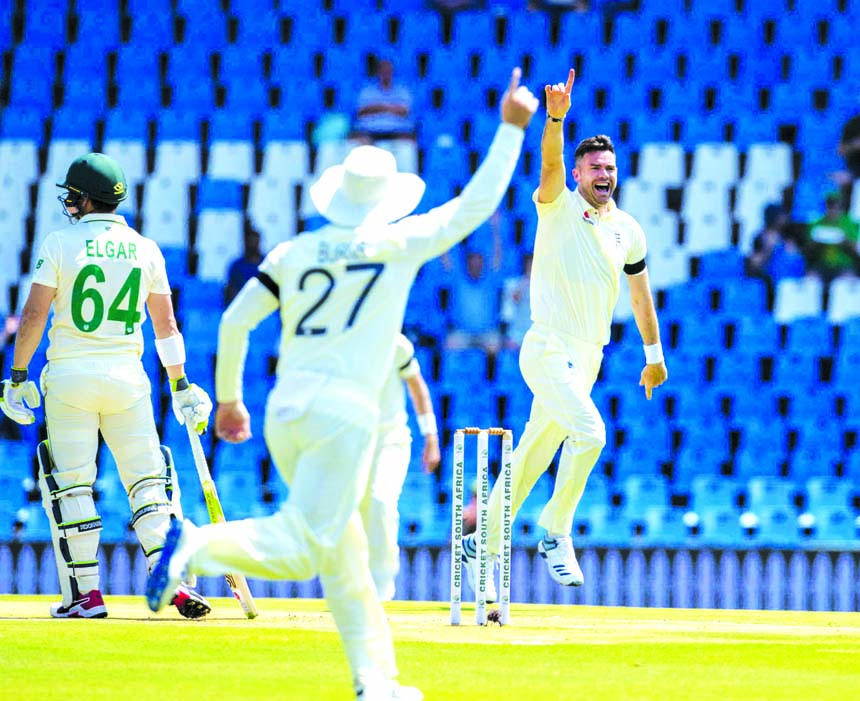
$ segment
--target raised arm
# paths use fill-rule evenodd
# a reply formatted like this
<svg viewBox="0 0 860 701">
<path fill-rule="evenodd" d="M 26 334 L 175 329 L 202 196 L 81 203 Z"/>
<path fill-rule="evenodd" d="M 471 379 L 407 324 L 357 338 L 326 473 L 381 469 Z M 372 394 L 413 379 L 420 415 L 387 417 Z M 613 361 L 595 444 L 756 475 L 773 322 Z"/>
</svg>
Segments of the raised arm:
<svg viewBox="0 0 860 701">
<path fill-rule="evenodd" d="M 514 68 L 510 82 L 501 102 L 501 124 L 486 156 L 481 165 L 465 187 L 460 196 L 418 218 L 426 222 L 432 222 L 433 226 L 424 227 L 425 232 L 410 237 L 410 246 L 420 248 L 423 259 L 436 257 L 464 238 L 490 217 L 498 207 L 508 187 L 521 150 L 525 129 L 539 106 L 538 100 L 526 87 L 519 84 L 521 68 Z M 404 228 L 409 232 L 416 230 L 414 218 L 404 220 Z"/>
<path fill-rule="evenodd" d="M 563 153 L 564 141 L 563 129 L 565 116 L 570 108 L 571 101 L 570 96 L 575 77 L 575 71 L 571 68 L 566 84 L 545 85 L 547 117 L 541 143 L 541 171 L 538 192 L 538 200 L 543 203 L 553 202 L 564 190 L 566 177 Z"/>
</svg>

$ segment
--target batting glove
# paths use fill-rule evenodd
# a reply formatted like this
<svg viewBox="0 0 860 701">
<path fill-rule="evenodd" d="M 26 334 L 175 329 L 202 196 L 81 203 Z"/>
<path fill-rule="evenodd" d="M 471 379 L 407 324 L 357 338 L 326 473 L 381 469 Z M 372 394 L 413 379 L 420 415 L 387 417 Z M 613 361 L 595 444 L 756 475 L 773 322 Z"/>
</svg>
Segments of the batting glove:
<svg viewBox="0 0 860 701">
<path fill-rule="evenodd" d="M 206 392 L 197 385 L 188 383 L 187 378 L 183 377 L 170 380 L 172 392 L 172 406 L 175 417 L 180 424 L 185 425 L 187 419 L 189 421 L 199 435 L 205 433 L 213 406 L 210 398 Z"/>
<path fill-rule="evenodd" d="M 34 423 L 35 417 L 32 409 L 41 406 L 41 396 L 35 382 L 27 380 L 27 371 L 13 368 L 13 379 L 3 380 L 2 384 L 3 388 L 2 399 L 0 399 L 0 407 L 5 415 L 19 424 L 26 425 Z"/>
</svg>

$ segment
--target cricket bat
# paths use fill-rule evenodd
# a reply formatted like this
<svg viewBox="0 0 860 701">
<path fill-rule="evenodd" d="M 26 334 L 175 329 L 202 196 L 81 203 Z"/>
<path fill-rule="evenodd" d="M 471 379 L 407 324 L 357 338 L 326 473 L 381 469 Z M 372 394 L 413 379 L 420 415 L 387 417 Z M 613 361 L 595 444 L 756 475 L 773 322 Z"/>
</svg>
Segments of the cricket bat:
<svg viewBox="0 0 860 701">
<path fill-rule="evenodd" d="M 200 438 L 189 419 L 185 423 L 191 446 L 195 464 L 206 504 L 211 523 L 222 523 L 226 521 L 213 479 L 210 472 Z M 258 611 L 246 579 L 243 575 L 226 574 L 225 577 L 231 590 L 244 612 L 247 618 L 252 619 L 258 616 Z"/>
</svg>

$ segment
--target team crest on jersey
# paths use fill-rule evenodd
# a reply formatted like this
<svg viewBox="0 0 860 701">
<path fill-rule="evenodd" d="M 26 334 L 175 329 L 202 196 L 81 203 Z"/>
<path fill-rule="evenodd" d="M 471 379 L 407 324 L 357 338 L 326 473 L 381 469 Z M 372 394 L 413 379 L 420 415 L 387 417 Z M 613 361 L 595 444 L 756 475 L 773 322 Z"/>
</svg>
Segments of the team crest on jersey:
<svg viewBox="0 0 860 701">
<path fill-rule="evenodd" d="M 591 220 L 590 214 L 588 210 L 583 211 L 583 220 L 593 226 L 595 225 L 595 221 Z"/>
</svg>

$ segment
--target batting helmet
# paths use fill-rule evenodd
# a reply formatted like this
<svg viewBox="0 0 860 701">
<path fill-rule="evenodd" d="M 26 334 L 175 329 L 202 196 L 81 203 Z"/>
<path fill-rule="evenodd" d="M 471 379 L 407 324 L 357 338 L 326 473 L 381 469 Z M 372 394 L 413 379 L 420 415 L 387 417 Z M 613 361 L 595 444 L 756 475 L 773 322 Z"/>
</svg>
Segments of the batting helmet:
<svg viewBox="0 0 860 701">
<path fill-rule="evenodd" d="M 89 153 L 74 160 L 69 168 L 64 183 L 57 183 L 57 186 L 107 204 L 118 204 L 127 198 L 128 192 L 126 180 L 122 169 L 118 163 L 106 155 L 99 153 Z"/>
</svg>

